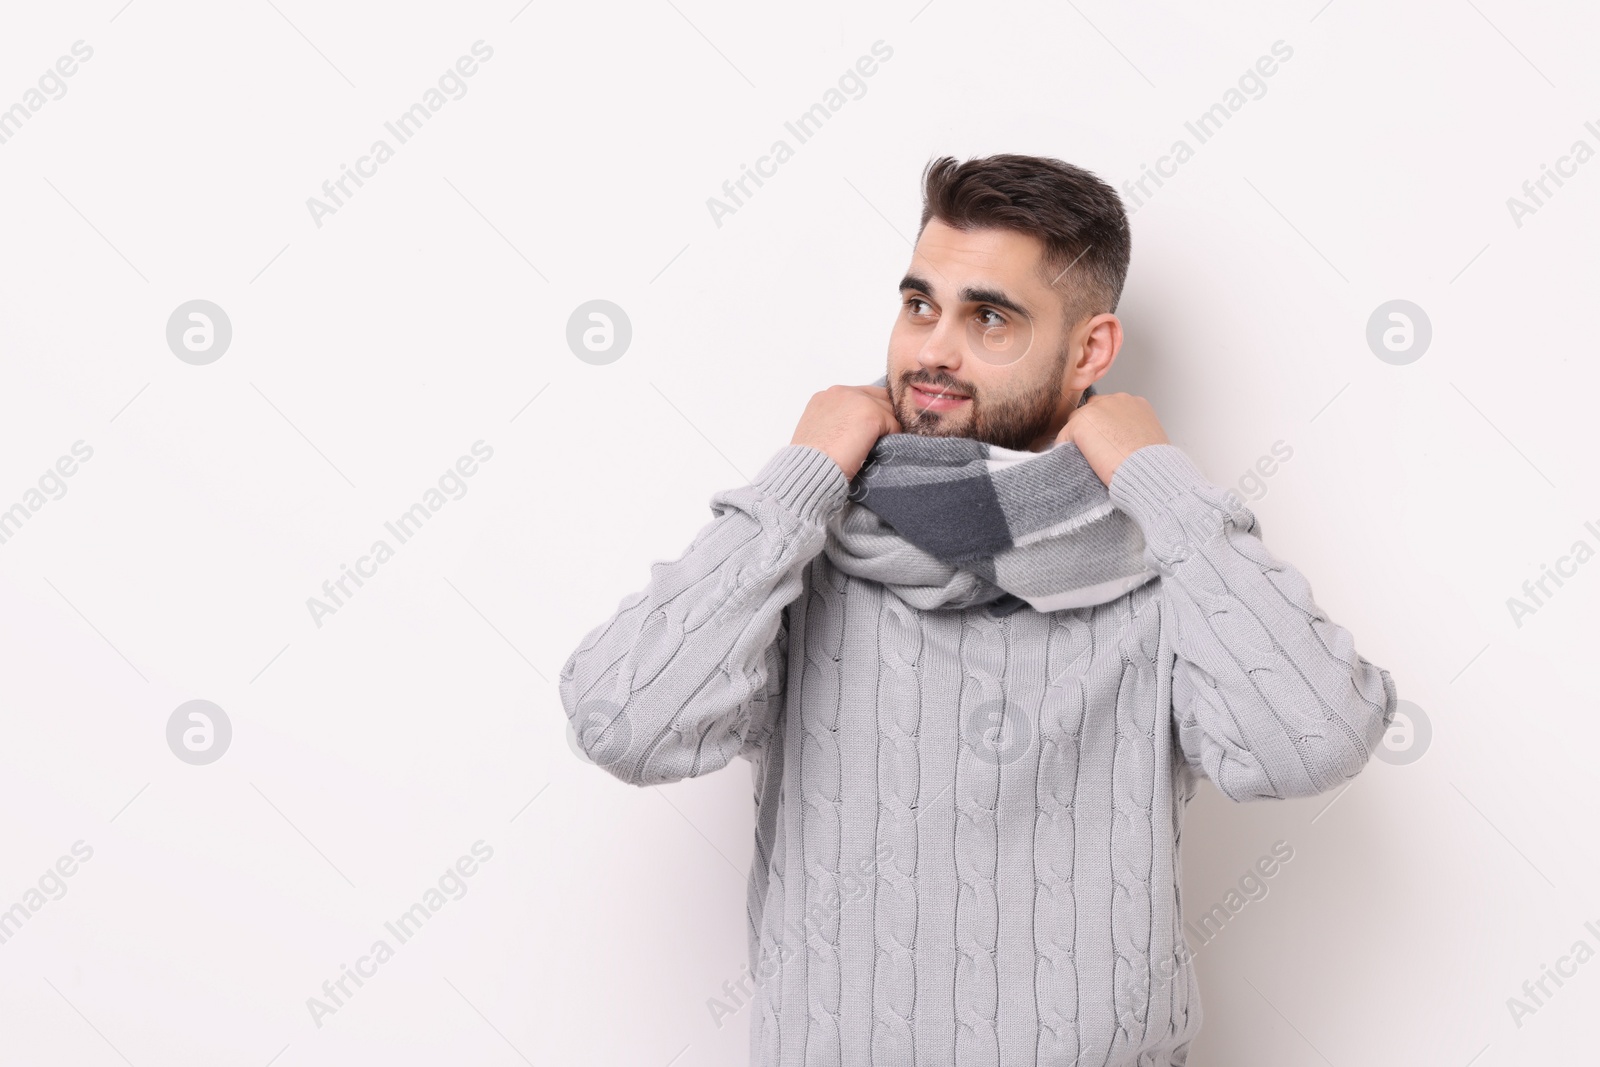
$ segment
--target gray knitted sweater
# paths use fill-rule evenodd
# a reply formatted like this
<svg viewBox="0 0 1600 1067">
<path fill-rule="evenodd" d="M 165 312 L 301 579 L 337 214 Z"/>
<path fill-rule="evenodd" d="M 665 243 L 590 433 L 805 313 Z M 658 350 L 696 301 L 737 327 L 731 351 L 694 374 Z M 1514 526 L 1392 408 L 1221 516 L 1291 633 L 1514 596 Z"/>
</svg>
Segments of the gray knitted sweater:
<svg viewBox="0 0 1600 1067">
<path fill-rule="evenodd" d="M 749 970 L 710 1006 L 714 1019 L 748 1010 L 752 1067 L 1182 1066 L 1202 1015 L 1181 918 L 1179 842 L 1183 811 L 1202 773 L 1233 801 L 1308 796 L 1332 789 L 1361 770 L 1389 724 L 1398 699 L 1389 673 L 1356 654 L 1351 635 L 1317 608 L 1306 578 L 1263 546 L 1254 514 L 1204 478 L 1179 447 L 1163 443 L 1139 448 L 1120 464 L 1108 488 L 1113 502 L 1138 521 L 1159 578 L 1099 607 L 1048 613 L 992 610 L 1000 603 L 936 610 L 913 610 L 884 586 L 843 575 L 823 552 L 827 524 L 848 499 L 845 474 L 825 452 L 801 444 L 781 447 L 751 484 L 712 496 L 713 519 L 678 559 L 653 563 L 649 584 L 585 637 L 561 670 L 559 693 L 585 752 L 613 776 L 641 787 L 706 774 L 743 755 L 751 763 L 758 811 L 748 894 Z"/>
</svg>

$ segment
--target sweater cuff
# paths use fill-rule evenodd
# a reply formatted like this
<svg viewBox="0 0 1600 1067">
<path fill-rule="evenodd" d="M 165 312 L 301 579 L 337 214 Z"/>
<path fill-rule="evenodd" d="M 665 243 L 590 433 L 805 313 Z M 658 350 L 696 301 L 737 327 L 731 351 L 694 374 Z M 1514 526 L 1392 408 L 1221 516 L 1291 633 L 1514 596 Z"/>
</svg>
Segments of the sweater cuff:
<svg viewBox="0 0 1600 1067">
<path fill-rule="evenodd" d="M 1175 445 L 1163 443 L 1142 446 L 1126 456 L 1118 466 L 1108 486 L 1109 495 L 1117 506 L 1142 521 L 1174 498 L 1196 487 L 1208 484 L 1203 475 L 1184 452 Z"/>
<path fill-rule="evenodd" d="M 826 452 L 809 445 L 790 444 L 779 449 L 751 483 L 760 491 L 775 498 L 803 521 L 823 523 L 844 505 L 849 491 L 849 484 L 842 469 Z"/>
<path fill-rule="evenodd" d="M 1243 529 L 1254 528 L 1254 519 L 1230 491 L 1211 485 L 1183 450 L 1169 443 L 1146 445 L 1134 450 L 1119 464 L 1107 489 L 1112 503 L 1136 519 L 1148 543 L 1162 561 L 1179 561 L 1200 545 L 1220 537 L 1228 520 Z"/>
</svg>

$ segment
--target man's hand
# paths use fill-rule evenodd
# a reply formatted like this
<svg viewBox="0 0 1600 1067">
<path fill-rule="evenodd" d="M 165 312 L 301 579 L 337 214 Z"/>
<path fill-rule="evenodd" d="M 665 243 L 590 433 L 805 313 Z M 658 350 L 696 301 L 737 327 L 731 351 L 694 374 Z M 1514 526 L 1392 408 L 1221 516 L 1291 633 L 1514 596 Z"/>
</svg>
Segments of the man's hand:
<svg viewBox="0 0 1600 1067">
<path fill-rule="evenodd" d="M 801 417 L 791 444 L 810 445 L 828 454 L 841 468 L 847 479 L 853 479 L 879 437 L 885 434 L 903 432 L 895 414 L 886 388 L 871 385 L 859 386 L 834 385 L 813 395 Z"/>
<path fill-rule="evenodd" d="M 1126 393 L 1095 394 L 1072 413 L 1056 439 L 1056 443 L 1075 443 L 1102 482 L 1109 486 L 1116 469 L 1127 455 L 1148 444 L 1170 443 L 1150 403 L 1142 397 Z"/>
</svg>

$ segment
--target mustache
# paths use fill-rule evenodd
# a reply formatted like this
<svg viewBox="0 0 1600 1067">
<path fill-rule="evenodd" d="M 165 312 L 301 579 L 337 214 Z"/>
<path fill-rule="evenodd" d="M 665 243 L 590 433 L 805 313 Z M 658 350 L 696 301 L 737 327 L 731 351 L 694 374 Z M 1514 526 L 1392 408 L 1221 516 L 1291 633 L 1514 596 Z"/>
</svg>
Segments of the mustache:
<svg viewBox="0 0 1600 1067">
<path fill-rule="evenodd" d="M 963 395 L 969 397 L 975 397 L 975 391 L 970 388 L 952 380 L 948 381 L 933 381 L 920 378 L 907 377 L 902 379 L 902 384 L 908 387 L 913 385 L 930 390 L 942 390 Z"/>
</svg>

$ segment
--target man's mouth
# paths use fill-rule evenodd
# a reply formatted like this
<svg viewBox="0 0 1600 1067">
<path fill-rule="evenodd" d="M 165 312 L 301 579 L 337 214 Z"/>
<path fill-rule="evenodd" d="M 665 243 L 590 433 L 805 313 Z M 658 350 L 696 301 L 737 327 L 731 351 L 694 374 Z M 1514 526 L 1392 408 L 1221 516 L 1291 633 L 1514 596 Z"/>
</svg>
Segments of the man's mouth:
<svg viewBox="0 0 1600 1067">
<path fill-rule="evenodd" d="M 934 386 L 925 386 L 912 382 L 911 387 L 912 397 L 923 410 L 936 411 L 952 410 L 969 401 L 971 397 Z"/>
</svg>

